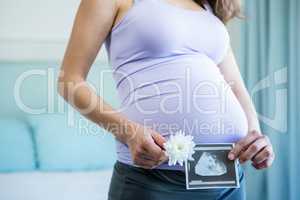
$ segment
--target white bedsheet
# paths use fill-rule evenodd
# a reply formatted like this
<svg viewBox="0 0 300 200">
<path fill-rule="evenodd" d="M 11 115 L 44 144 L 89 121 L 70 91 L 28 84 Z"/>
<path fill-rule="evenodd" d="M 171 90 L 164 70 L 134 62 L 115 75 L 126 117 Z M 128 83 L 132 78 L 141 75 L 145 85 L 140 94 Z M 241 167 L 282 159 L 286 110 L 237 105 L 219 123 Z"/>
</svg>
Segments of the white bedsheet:
<svg viewBox="0 0 300 200">
<path fill-rule="evenodd" d="M 112 170 L 106 170 L 104 171 L 78 172 L 39 172 L 17 173 L 8 173 L 0 174 L 0 200 L 106 200 L 111 176 L 112 174 Z"/>
</svg>

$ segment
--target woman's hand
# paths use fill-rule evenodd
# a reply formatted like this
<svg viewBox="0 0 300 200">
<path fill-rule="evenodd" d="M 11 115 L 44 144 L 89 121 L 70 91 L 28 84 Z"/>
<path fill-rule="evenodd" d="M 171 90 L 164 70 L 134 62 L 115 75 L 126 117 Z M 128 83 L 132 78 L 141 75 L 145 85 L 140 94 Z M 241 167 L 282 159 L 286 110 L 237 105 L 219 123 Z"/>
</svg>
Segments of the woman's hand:
<svg viewBox="0 0 300 200">
<path fill-rule="evenodd" d="M 243 163 L 249 160 L 252 160 L 252 165 L 257 169 L 261 169 L 266 168 L 272 165 L 274 158 L 274 154 L 272 146 L 267 136 L 262 135 L 259 131 L 250 131 L 245 138 L 238 142 L 231 152 L 227 157 L 232 160 L 239 158 L 240 162 Z M 253 129 L 259 130 L 259 123 L 254 105 L 249 94 L 245 85 L 233 52 L 230 47 L 228 53 L 224 59 L 219 65 L 220 70 L 224 77 L 224 78 L 229 85 L 236 96 L 244 111 L 246 115 L 248 122 L 248 127 L 255 128 Z"/>
<path fill-rule="evenodd" d="M 236 144 L 232 150 L 228 155 L 229 160 L 235 160 L 233 159 L 239 158 L 240 163 L 244 163 L 249 160 L 251 160 L 253 165 L 256 169 L 260 169 L 267 168 L 271 166 L 274 160 L 275 156 L 272 146 L 268 137 L 264 135 L 257 131 L 252 131 L 248 133 L 246 137 L 242 139 L 238 142 Z"/>
<path fill-rule="evenodd" d="M 138 124 L 133 124 L 133 127 L 131 124 L 131 129 L 130 138 L 126 139 L 126 143 L 129 147 L 131 154 L 133 162 L 136 165 L 143 168 L 150 169 L 154 168 L 154 167 L 159 165 L 167 160 L 167 157 L 163 149 L 163 143 L 165 143 L 165 139 L 158 133 L 153 130 L 150 129 L 145 127 Z"/>
</svg>

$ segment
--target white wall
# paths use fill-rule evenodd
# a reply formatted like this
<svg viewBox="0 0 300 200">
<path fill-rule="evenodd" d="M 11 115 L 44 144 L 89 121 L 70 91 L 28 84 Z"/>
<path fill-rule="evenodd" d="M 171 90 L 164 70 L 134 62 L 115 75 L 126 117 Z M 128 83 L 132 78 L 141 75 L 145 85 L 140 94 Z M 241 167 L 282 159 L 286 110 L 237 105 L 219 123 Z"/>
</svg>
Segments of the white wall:
<svg viewBox="0 0 300 200">
<path fill-rule="evenodd" d="M 69 0 L 65 1 L 61 0 L 0 0 L 0 60 L 11 61 L 48 61 L 59 60 L 62 58 L 71 29 L 74 17 L 80 0 Z"/>
<path fill-rule="evenodd" d="M 76 11 L 81 0 L 69 0 L 65 1 L 61 0 L 0 0 L 0 61 L 57 61 L 61 60 L 63 55 Z M 237 26 L 230 26 L 233 40 L 233 46 L 237 49 L 239 32 Z M 98 59 L 102 59 L 106 56 L 102 52 Z"/>
</svg>

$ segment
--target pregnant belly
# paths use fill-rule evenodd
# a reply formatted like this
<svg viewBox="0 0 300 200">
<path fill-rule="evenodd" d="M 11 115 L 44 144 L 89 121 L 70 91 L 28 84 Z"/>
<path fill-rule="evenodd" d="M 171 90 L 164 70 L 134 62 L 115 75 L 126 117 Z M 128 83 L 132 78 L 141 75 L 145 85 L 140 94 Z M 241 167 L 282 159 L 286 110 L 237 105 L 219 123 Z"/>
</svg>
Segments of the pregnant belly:
<svg viewBox="0 0 300 200">
<path fill-rule="evenodd" d="M 204 143 L 235 142 L 245 136 L 247 131 L 247 120 L 245 114 L 230 87 L 225 81 L 217 66 L 207 56 L 187 56 L 151 65 L 133 65 L 126 67 L 119 71 L 119 76 L 115 76 L 117 80 L 117 86 L 122 104 L 120 109 L 128 118 L 139 123 L 154 129 L 166 137 L 179 130 L 183 130 L 187 134 L 193 135 L 196 143 Z"/>
</svg>

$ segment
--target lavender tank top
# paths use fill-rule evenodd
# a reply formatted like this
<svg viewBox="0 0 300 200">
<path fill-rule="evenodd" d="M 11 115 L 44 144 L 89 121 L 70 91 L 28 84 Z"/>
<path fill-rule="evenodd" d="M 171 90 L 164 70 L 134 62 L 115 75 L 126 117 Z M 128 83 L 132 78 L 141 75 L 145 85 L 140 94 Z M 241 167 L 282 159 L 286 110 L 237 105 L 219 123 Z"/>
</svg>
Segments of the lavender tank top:
<svg viewBox="0 0 300 200">
<path fill-rule="evenodd" d="M 173 133 L 181 129 L 187 134 L 193 135 L 195 143 L 228 143 L 235 142 L 245 136 L 248 128 L 246 116 L 230 87 L 220 72 L 218 65 L 223 59 L 228 51 L 230 40 L 226 27 L 213 13 L 208 4 L 201 10 L 190 10 L 171 4 L 165 0 L 136 0 L 134 4 L 119 23 L 115 25 L 106 39 L 105 44 L 113 71 L 113 75 L 121 104 L 119 110 L 131 120 L 154 129 L 167 139 Z M 127 145 L 117 141 L 117 157 L 120 162 L 132 165 L 132 159 Z M 157 168 L 166 169 L 183 170 L 179 165 L 170 167 L 165 163 Z"/>
</svg>

